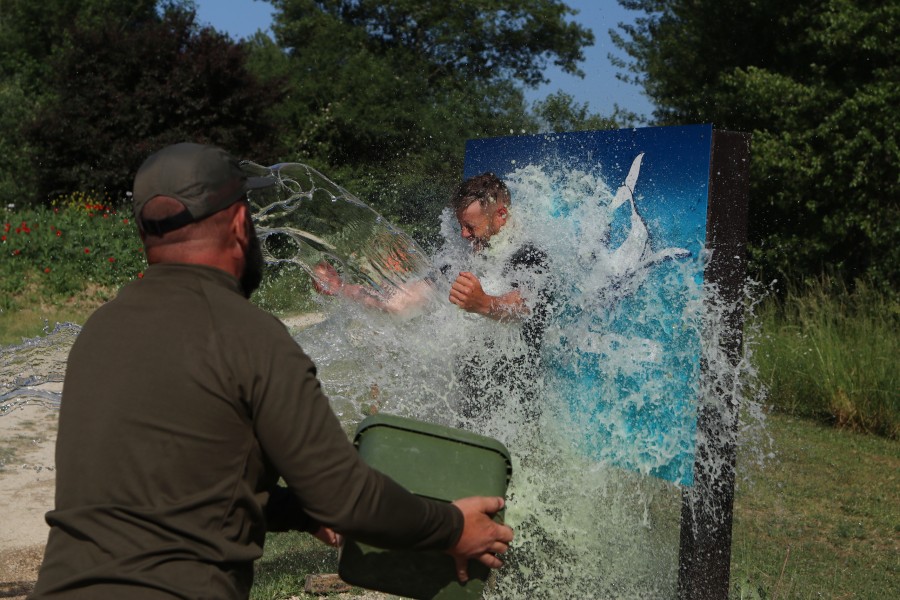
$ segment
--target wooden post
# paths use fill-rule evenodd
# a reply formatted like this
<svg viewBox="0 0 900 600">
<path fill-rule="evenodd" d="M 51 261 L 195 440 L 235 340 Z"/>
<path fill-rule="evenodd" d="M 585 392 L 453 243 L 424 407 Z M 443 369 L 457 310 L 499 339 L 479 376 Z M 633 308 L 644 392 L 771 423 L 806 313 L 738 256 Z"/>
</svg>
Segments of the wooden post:
<svg viewBox="0 0 900 600">
<path fill-rule="evenodd" d="M 729 597 L 729 586 L 734 489 L 735 444 L 734 437 L 739 406 L 728 389 L 721 386 L 715 389 L 720 401 L 713 406 L 707 405 L 701 397 L 698 413 L 697 432 L 698 446 L 696 452 L 693 489 L 683 489 L 682 496 L 678 590 L 680 600 L 720 600 Z M 707 222 L 707 247 L 713 251 L 705 272 L 705 281 L 718 285 L 721 298 L 729 309 L 723 317 L 726 330 L 720 348 L 735 366 L 741 354 L 743 318 L 742 302 L 746 265 L 747 219 L 749 196 L 750 134 L 714 130 L 712 135 Z M 708 383 L 709 372 L 703 364 L 701 377 Z"/>
</svg>

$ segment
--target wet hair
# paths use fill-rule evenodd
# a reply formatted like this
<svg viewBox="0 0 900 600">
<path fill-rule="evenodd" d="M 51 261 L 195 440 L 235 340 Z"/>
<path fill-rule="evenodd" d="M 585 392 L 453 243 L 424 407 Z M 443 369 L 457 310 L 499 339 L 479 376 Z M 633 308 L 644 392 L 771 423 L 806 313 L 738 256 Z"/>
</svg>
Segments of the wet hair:
<svg viewBox="0 0 900 600">
<path fill-rule="evenodd" d="M 467 179 L 458 187 L 450 199 L 449 205 L 456 213 L 465 209 L 474 202 L 479 202 L 483 208 L 499 203 L 508 206 L 512 200 L 507 187 L 501 179 L 491 172 L 487 172 Z"/>
</svg>

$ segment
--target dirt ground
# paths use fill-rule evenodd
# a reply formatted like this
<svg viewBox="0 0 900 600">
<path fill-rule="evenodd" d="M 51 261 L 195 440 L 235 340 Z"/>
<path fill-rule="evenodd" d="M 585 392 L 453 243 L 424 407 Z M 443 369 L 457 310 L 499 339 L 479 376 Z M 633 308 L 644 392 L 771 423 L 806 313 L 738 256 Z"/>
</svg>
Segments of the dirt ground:
<svg viewBox="0 0 900 600">
<path fill-rule="evenodd" d="M 54 496 L 54 454 L 58 410 L 39 405 L 27 405 L 13 409 L 10 413 L 0 417 L 0 516 L 0 598 L 23 598 L 33 587 L 42 558 L 48 531 L 44 518 L 45 513 L 52 508 Z"/>
</svg>

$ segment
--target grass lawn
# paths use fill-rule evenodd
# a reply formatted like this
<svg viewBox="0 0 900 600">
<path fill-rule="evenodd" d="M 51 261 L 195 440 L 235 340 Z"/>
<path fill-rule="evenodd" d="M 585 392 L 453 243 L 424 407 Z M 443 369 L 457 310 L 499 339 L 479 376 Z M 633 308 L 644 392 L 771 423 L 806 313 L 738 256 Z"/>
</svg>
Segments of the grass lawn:
<svg viewBox="0 0 900 600">
<path fill-rule="evenodd" d="M 763 468 L 738 466 L 748 478 L 740 481 L 736 496 L 732 554 L 732 597 L 756 600 L 797 599 L 900 599 L 900 443 L 883 438 L 834 429 L 809 421 L 774 415 L 769 421 L 778 457 Z M 336 552 L 303 534 L 269 534 L 264 557 L 257 564 L 256 582 L 251 597 L 256 600 L 312 599 L 301 591 L 307 573 L 336 572 Z"/>
<path fill-rule="evenodd" d="M 0 347 L 20 344 L 23 339 L 36 337 L 53 329 L 56 323 L 70 322 L 83 325 L 92 312 L 105 302 L 115 297 L 119 288 L 115 286 L 87 286 L 84 290 L 67 297 L 58 297 L 49 302 L 38 290 L 28 290 L 15 296 L 15 307 L 7 310 L 0 309 Z M 318 307 L 311 299 L 311 286 L 305 278 L 298 281 L 289 278 L 269 277 L 253 297 L 254 303 L 277 316 L 303 314 L 314 310 Z"/>
<path fill-rule="evenodd" d="M 828 427 L 809 421 L 785 417 L 773 417 L 769 426 L 776 441 L 777 459 L 762 469 L 750 469 L 751 482 L 740 482 L 736 497 L 732 555 L 732 583 L 746 592 L 744 598 L 789 599 L 825 598 L 888 599 L 900 598 L 900 442 Z"/>
<path fill-rule="evenodd" d="M 52 330 L 57 322 L 68 322 L 83 324 L 89 315 L 106 300 L 107 296 L 91 295 L 79 299 L 75 299 L 53 306 L 46 305 L 36 302 L 13 311 L 0 311 L 0 346 L 16 345 L 21 343 L 23 339 L 36 337 Z"/>
</svg>

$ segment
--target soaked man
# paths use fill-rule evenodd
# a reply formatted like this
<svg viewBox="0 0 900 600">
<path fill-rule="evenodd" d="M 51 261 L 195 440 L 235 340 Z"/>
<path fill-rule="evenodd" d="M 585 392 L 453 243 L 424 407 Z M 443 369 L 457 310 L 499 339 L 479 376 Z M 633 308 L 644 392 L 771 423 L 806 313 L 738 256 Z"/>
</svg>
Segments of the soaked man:
<svg viewBox="0 0 900 600">
<path fill-rule="evenodd" d="M 540 363 L 540 350 L 548 318 L 551 285 L 547 254 L 522 238 L 521 225 L 512 218 L 510 193 L 504 182 L 492 173 L 484 173 L 464 181 L 452 195 L 449 204 L 459 223 L 462 237 L 471 243 L 473 265 L 489 275 L 492 284 L 505 286 L 503 293 L 487 294 L 480 278 L 470 271 L 455 272 L 453 265 L 443 265 L 439 271 L 452 282 L 448 300 L 466 311 L 503 323 L 515 324 L 523 342 L 519 348 L 498 347 L 489 331 L 485 339 L 471 342 L 472 351 L 458 361 L 464 394 L 460 414 L 470 421 L 484 421 L 507 397 L 516 396 L 524 410 L 526 420 L 534 421 L 540 412 L 535 389 L 535 375 Z M 388 298 L 379 297 L 366 285 L 344 283 L 335 268 L 323 261 L 314 268 L 316 290 L 320 293 L 347 297 L 363 305 L 392 313 L 408 314 L 421 308 L 430 301 L 434 280 L 428 278 L 409 283 Z"/>
<path fill-rule="evenodd" d="M 261 280 L 262 259 L 246 199 L 247 191 L 273 182 L 245 176 L 236 160 L 218 148 L 187 143 L 167 147 L 145 160 L 134 182 L 134 210 L 150 266 L 142 279 L 129 284 L 88 320 L 71 350 L 63 392 L 56 454 L 57 476 L 55 509 L 47 514 L 49 540 L 33 598 L 247 599 L 252 584 L 254 559 L 261 557 L 266 531 L 294 529 L 311 532 L 333 545 L 343 533 L 376 546 L 422 550 L 442 549 L 454 557 L 461 582 L 467 579 L 466 562 L 474 558 L 494 569 L 502 564 L 496 555 L 507 550 L 513 531 L 490 520 L 503 506 L 503 498 L 467 498 L 448 504 L 417 497 L 360 461 L 322 391 L 313 364 L 279 321 L 246 300 Z"/>
<path fill-rule="evenodd" d="M 463 358 L 461 369 L 465 395 L 461 412 L 466 418 L 482 420 L 511 394 L 517 396 L 524 410 L 526 419 L 534 420 L 540 412 L 533 378 L 540 364 L 540 349 L 549 315 L 550 286 L 547 254 L 522 238 L 521 232 L 513 230 L 520 226 L 511 219 L 511 196 L 505 183 L 492 173 L 485 173 L 465 180 L 455 192 L 449 203 L 460 225 L 462 237 L 470 242 L 475 258 L 474 264 L 488 271 L 499 269 L 498 285 L 508 285 L 507 291 L 492 294 L 485 292 L 481 279 L 469 271 L 460 272 L 451 286 L 449 301 L 465 310 L 501 322 L 519 322 L 525 346 L 520 352 L 498 349 L 490 338 L 485 343 L 486 348 L 475 348 L 471 354 Z"/>
</svg>

